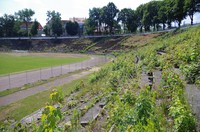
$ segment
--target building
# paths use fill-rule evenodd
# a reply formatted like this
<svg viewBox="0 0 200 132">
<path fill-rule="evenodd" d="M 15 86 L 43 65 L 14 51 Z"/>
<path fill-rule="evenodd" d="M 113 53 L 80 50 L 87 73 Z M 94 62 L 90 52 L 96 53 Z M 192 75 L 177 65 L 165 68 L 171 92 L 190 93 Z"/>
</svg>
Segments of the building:
<svg viewBox="0 0 200 132">
<path fill-rule="evenodd" d="M 79 25 L 80 31 L 79 29 L 80 32 L 78 33 L 83 34 L 84 30 L 84 25 L 86 18 L 80 18 L 72 17 L 74 18 L 69 18 L 69 20 L 61 20 L 64 30 L 66 26 L 66 23 L 70 21 L 73 22 L 77 22 Z M 62 36 L 67 36 L 67 33 L 65 29 Z"/>
<path fill-rule="evenodd" d="M 67 22 L 69 22 L 69 20 L 61 20 L 62 25 L 64 30 L 62 36 L 67 36 L 66 27 Z"/>
<path fill-rule="evenodd" d="M 67 22 L 71 21 L 72 22 L 77 22 L 79 25 L 79 29 L 80 27 L 79 31 L 79 35 L 83 34 L 84 30 L 84 25 L 86 18 L 78 18 L 72 17 L 74 18 L 69 18 L 69 20 L 61 20 L 61 22 L 63 30 L 63 34 L 60 36 L 68 36 L 67 32 L 66 31 L 66 26 Z M 53 34 L 51 28 L 51 20 L 49 20 L 46 25 L 48 27 L 49 31 L 49 35 L 52 36 Z"/>
<path fill-rule="evenodd" d="M 43 28 L 41 24 L 39 23 L 38 29 L 38 33 L 37 36 L 41 36 L 42 33 L 43 35 Z M 26 30 L 26 23 L 25 22 L 21 22 L 20 27 L 21 30 Z M 28 30 L 30 31 L 31 28 L 34 22 L 28 22 Z"/>
<path fill-rule="evenodd" d="M 75 22 L 76 21 L 78 23 L 85 23 L 86 18 L 80 18 L 72 17 L 74 18 L 69 18 L 69 21 Z"/>
</svg>

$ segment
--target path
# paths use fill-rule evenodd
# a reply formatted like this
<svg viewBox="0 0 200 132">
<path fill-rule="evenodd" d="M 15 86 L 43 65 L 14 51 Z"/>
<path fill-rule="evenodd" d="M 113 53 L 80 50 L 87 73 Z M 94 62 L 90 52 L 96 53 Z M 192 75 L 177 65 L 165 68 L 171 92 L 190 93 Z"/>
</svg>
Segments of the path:
<svg viewBox="0 0 200 132">
<path fill-rule="evenodd" d="M 78 70 L 87 68 L 92 67 L 97 65 L 102 64 L 108 61 L 109 59 L 104 56 L 92 56 L 90 60 L 88 60 L 76 63 L 59 66 L 42 69 L 26 72 L 4 76 L 0 77 L 0 91 L 4 91 L 5 90 L 24 86 L 25 84 L 32 83 L 36 82 L 40 80 L 45 80 L 49 78 L 57 76 Z"/>
<path fill-rule="evenodd" d="M 84 71 L 80 73 L 73 75 L 60 79 L 58 79 L 54 81 L 38 86 L 25 90 L 14 93 L 3 97 L 0 97 L 0 106 L 8 105 L 9 104 L 25 98 L 27 97 L 43 91 L 51 89 L 54 86 L 56 86 L 65 84 L 71 82 L 71 81 L 79 79 L 93 72 L 91 71 L 93 70 L 88 70 L 90 71 Z"/>
</svg>

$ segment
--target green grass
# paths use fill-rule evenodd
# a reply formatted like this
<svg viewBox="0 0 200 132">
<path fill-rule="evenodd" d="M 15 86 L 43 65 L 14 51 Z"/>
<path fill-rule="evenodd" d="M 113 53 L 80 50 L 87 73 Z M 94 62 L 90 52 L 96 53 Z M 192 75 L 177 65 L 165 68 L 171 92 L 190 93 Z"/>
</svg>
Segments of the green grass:
<svg viewBox="0 0 200 132">
<path fill-rule="evenodd" d="M 64 64 L 68 64 L 82 61 L 88 59 L 88 57 L 74 58 L 66 58 L 62 57 L 62 58 L 57 57 L 53 57 L 35 56 L 16 56 L 8 54 L 5 54 L 1 53 L 0 56 L 0 75 L 5 74 L 13 73 L 18 72 L 29 70 L 30 70 L 47 67 L 60 65 Z"/>
<path fill-rule="evenodd" d="M 18 121 L 24 117 L 41 108 L 44 107 L 46 102 L 50 102 L 50 100 L 49 96 L 52 90 L 53 89 L 58 89 L 58 88 L 62 91 L 64 96 L 68 96 L 72 93 L 71 92 L 75 90 L 77 83 L 78 83 L 83 80 L 84 81 L 86 81 L 88 79 L 89 75 L 86 76 L 80 79 L 76 80 L 73 81 L 62 86 L 58 87 L 55 87 L 51 89 L 46 91 L 41 92 L 37 94 L 33 95 L 21 100 L 16 102 L 9 105 L 0 107 L 0 124 L 2 124 L 5 119 L 10 118 L 8 119 L 13 119 L 17 121 Z M 39 101 L 36 101 L 37 100 Z"/>
</svg>

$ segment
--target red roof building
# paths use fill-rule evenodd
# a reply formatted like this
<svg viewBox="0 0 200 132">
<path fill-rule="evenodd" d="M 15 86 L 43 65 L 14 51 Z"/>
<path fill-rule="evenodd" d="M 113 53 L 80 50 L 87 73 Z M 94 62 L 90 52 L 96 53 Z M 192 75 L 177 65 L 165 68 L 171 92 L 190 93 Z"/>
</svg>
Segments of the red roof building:
<svg viewBox="0 0 200 132">
<path fill-rule="evenodd" d="M 26 30 L 26 23 L 24 22 L 22 22 L 20 26 L 20 27 L 22 30 Z M 34 22 L 28 22 L 28 29 L 31 29 L 32 25 Z M 41 24 L 39 22 L 38 30 L 43 30 L 43 28 Z"/>
</svg>

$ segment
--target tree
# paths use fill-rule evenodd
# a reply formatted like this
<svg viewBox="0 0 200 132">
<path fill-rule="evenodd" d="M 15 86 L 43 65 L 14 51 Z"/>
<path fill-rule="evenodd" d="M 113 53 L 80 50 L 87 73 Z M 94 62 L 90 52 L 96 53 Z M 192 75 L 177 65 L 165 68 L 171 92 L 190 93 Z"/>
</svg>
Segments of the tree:
<svg viewBox="0 0 200 132">
<path fill-rule="evenodd" d="M 151 1 L 147 3 L 146 3 L 143 8 L 144 12 L 143 13 L 143 17 L 142 22 L 145 28 L 145 31 L 149 31 L 150 30 L 150 26 L 153 26 L 155 31 L 156 27 L 158 31 L 158 27 L 160 22 L 158 18 L 158 13 L 160 6 L 159 6 L 161 1 Z"/>
<path fill-rule="evenodd" d="M 4 25 L 4 21 L 3 17 L 0 17 L 0 37 L 3 37 L 4 35 L 3 27 Z"/>
<path fill-rule="evenodd" d="M 37 35 L 38 32 L 39 22 L 36 20 L 35 19 L 31 28 L 31 35 L 33 36 Z"/>
<path fill-rule="evenodd" d="M 145 5 L 143 4 L 142 3 L 139 7 L 138 6 L 136 10 L 137 18 L 137 24 L 139 28 L 140 26 L 140 32 L 142 32 L 143 24 L 142 25 L 142 20 L 143 18 Z"/>
<path fill-rule="evenodd" d="M 138 25 L 137 20 L 137 16 L 135 11 L 133 10 L 132 9 L 130 16 L 128 18 L 127 23 L 127 27 L 128 31 L 132 32 L 136 32 Z"/>
<path fill-rule="evenodd" d="M 191 25 L 193 25 L 193 17 L 196 12 L 200 11 L 200 0 L 185 0 L 184 9 L 186 13 L 187 11 L 187 16 L 188 14 L 191 20 Z"/>
<path fill-rule="evenodd" d="M 169 30 L 171 28 L 171 24 L 174 20 L 174 15 L 173 10 L 174 0 L 166 0 L 164 1 L 165 3 L 166 11 L 167 23 Z"/>
<path fill-rule="evenodd" d="M 88 18 L 87 20 L 86 18 L 85 25 L 86 34 L 91 35 L 95 34 L 94 33 L 95 27 L 96 26 L 94 21 L 90 18 Z"/>
<path fill-rule="evenodd" d="M 174 5 L 172 9 L 173 11 L 174 16 L 174 20 L 178 22 L 178 25 L 180 28 L 181 22 L 186 16 L 186 11 L 184 9 L 184 1 L 182 0 L 174 0 Z"/>
<path fill-rule="evenodd" d="M 1 33 L 0 37 L 1 36 L 9 37 L 17 35 L 17 33 L 19 30 L 19 29 L 16 24 L 18 22 L 16 21 L 15 20 L 15 19 L 13 15 L 10 15 L 4 14 L 4 16 L 0 18 L 0 28 L 1 32 L 0 35 Z"/>
<path fill-rule="evenodd" d="M 145 5 L 144 3 L 143 12 L 142 25 L 144 26 L 144 30 L 146 31 L 150 31 L 150 27 L 152 24 L 152 19 L 149 9 L 150 11 L 150 7 L 147 2 Z"/>
<path fill-rule="evenodd" d="M 121 10 L 118 14 L 118 21 L 121 21 L 122 22 L 124 33 L 126 31 L 127 27 L 128 20 L 131 14 L 132 9 L 129 9 L 125 8 Z"/>
<path fill-rule="evenodd" d="M 115 21 L 116 16 L 119 11 L 113 2 L 109 2 L 107 6 L 106 5 L 106 9 L 105 7 L 103 13 L 105 20 L 104 19 L 105 23 L 106 24 L 108 25 L 110 34 L 114 32 L 113 31 L 114 24 L 116 20 Z"/>
<path fill-rule="evenodd" d="M 165 30 L 165 25 L 167 21 L 167 10 L 166 1 L 161 1 L 159 10 L 158 11 L 158 18 L 160 22 L 161 22 L 163 26 L 163 30 Z"/>
<path fill-rule="evenodd" d="M 103 16 L 102 9 L 100 8 L 92 8 L 94 9 L 90 9 L 89 12 L 89 17 L 91 20 L 92 22 L 93 20 L 93 24 L 94 23 L 98 33 L 102 32 L 101 31 L 101 27 L 103 19 L 102 14 Z"/>
<path fill-rule="evenodd" d="M 79 26 L 80 25 L 76 22 L 72 22 L 70 21 L 66 23 L 66 30 L 69 35 L 73 36 L 78 34 Z"/>
<path fill-rule="evenodd" d="M 61 14 L 58 12 L 53 11 L 51 12 L 52 11 L 47 11 L 47 16 L 48 18 L 47 19 L 48 23 L 47 21 L 49 29 L 51 29 L 53 33 L 55 36 L 55 37 L 59 36 L 63 33 L 63 29 L 61 19 Z"/>
<path fill-rule="evenodd" d="M 137 28 L 137 20 L 136 22 L 137 18 L 135 14 L 135 11 L 131 9 L 130 9 L 125 8 L 121 10 L 118 14 L 118 21 L 121 21 L 123 25 L 124 32 L 127 30 L 133 32 L 135 32 Z"/>
<path fill-rule="evenodd" d="M 43 30 L 45 34 L 46 35 L 50 35 L 50 30 L 47 25 L 45 25 Z"/>
<path fill-rule="evenodd" d="M 18 16 L 21 21 L 25 22 L 26 26 L 26 27 L 27 37 L 29 33 L 28 32 L 28 23 L 31 22 L 32 19 L 31 18 L 35 13 L 33 10 L 25 8 L 24 10 L 19 10 L 16 14 L 15 12 L 16 16 Z"/>
<path fill-rule="evenodd" d="M 158 32 L 159 26 L 159 25 L 161 22 L 158 16 L 158 13 L 161 6 L 161 2 L 163 1 L 151 1 L 150 3 L 149 1 L 150 11 L 151 17 L 153 18 L 152 21 L 152 26 L 154 27 L 154 31 L 157 29 Z"/>
</svg>

